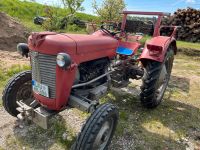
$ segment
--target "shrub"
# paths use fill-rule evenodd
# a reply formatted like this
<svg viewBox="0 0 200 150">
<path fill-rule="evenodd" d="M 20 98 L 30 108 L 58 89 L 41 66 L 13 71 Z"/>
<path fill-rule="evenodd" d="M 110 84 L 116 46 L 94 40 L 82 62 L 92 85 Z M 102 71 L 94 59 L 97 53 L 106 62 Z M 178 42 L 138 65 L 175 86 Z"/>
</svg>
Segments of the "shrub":
<svg viewBox="0 0 200 150">
<path fill-rule="evenodd" d="M 69 24 L 67 28 L 68 31 L 76 32 L 82 30 L 84 29 L 82 28 L 81 28 L 74 24 L 72 25 Z"/>
</svg>

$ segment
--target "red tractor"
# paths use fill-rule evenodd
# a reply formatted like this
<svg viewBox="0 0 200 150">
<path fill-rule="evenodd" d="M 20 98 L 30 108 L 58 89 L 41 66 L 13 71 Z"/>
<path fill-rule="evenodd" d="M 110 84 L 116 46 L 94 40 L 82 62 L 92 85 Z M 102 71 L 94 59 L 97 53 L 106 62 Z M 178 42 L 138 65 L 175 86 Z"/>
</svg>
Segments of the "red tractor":
<svg viewBox="0 0 200 150">
<path fill-rule="evenodd" d="M 140 99 L 144 107 L 153 108 L 160 104 L 169 81 L 175 55 L 177 50 L 175 36 L 177 27 L 169 26 L 173 31 L 170 36 L 160 36 L 161 22 L 162 18 L 171 14 L 156 12 L 145 12 L 123 11 L 123 19 L 120 31 L 116 32 L 111 31 L 102 26 L 101 29 L 91 35 L 69 34 L 49 32 L 33 33 L 28 40 L 28 44 L 20 43 L 17 48 L 23 56 L 30 57 L 31 67 L 31 71 L 24 71 L 14 76 L 8 83 L 3 93 L 3 105 L 8 113 L 22 120 L 32 120 L 33 122 L 46 129 L 48 128 L 48 121 L 50 117 L 68 108 L 73 107 L 92 114 L 87 120 L 73 146 L 74 150 L 103 150 L 107 148 L 110 143 L 117 125 L 118 119 L 118 109 L 112 104 L 108 103 L 100 104 L 99 99 L 106 94 L 111 86 L 118 87 L 128 86 L 129 79 L 142 79 Z M 153 36 L 143 48 L 139 41 L 143 38 L 141 34 L 129 35 L 125 30 L 127 15 L 149 15 L 158 16 L 155 26 Z M 135 57 L 139 52 L 141 52 L 140 57 Z"/>
</svg>

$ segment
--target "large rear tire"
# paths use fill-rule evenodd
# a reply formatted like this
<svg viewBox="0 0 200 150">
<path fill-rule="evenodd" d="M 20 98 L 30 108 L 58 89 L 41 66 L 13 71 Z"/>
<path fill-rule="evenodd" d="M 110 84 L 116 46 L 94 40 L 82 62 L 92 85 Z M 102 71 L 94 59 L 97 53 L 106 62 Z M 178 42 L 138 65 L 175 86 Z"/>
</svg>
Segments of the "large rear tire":
<svg viewBox="0 0 200 150">
<path fill-rule="evenodd" d="M 97 108 L 97 109 L 88 119 L 82 129 L 81 133 L 79 134 L 77 139 L 72 149 L 75 150 L 106 150 L 108 147 L 110 143 L 116 128 L 118 120 L 118 111 L 116 107 L 114 105 L 110 104 L 106 103 L 108 104 L 104 104 Z"/>
<path fill-rule="evenodd" d="M 3 105 L 6 111 L 11 115 L 15 117 L 17 117 L 17 116 L 19 113 L 16 109 L 18 106 L 16 102 L 21 100 L 28 105 L 34 100 L 33 98 L 31 81 L 32 79 L 31 75 L 31 71 L 23 71 L 12 77 L 6 86 L 3 92 L 3 98 L 2 96 L 3 104 Z"/>
<path fill-rule="evenodd" d="M 165 56 L 163 63 L 157 62 L 152 60 L 148 60 L 143 64 L 144 66 L 144 70 L 143 83 L 141 87 L 140 100 L 144 107 L 149 108 L 154 108 L 158 106 L 162 101 L 165 91 L 168 85 L 169 80 L 171 75 L 171 71 L 173 66 L 174 55 L 174 51 L 172 47 L 170 46 Z"/>
</svg>

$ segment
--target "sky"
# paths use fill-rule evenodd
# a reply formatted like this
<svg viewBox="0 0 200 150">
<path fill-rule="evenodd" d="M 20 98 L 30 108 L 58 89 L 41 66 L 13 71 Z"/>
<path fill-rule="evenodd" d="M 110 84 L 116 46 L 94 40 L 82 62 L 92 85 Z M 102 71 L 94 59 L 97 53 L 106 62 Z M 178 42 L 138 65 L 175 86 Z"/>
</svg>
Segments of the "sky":
<svg viewBox="0 0 200 150">
<path fill-rule="evenodd" d="M 176 11 L 179 8 L 194 7 L 192 8 L 200 9 L 200 0 L 125 0 L 127 10 L 142 11 L 155 11 L 168 12 L 172 13 Z M 83 12 L 90 14 L 94 14 L 94 12 L 92 8 L 92 4 L 93 0 L 85 0 L 83 4 L 83 6 L 85 9 L 85 11 Z M 41 3 L 45 4 L 44 3 L 52 5 L 61 5 L 60 0 L 36 0 L 37 2 Z M 100 5 L 101 3 L 101 1 L 103 0 L 96 0 Z"/>
</svg>

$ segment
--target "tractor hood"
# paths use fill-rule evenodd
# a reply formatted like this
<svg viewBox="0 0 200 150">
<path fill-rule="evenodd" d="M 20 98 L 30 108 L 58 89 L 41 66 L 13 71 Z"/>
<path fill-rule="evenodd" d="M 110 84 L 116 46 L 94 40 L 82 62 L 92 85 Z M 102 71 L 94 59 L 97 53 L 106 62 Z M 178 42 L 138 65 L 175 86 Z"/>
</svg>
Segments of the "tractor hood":
<svg viewBox="0 0 200 150">
<path fill-rule="evenodd" d="M 100 51 L 98 52 L 109 50 L 111 49 L 116 50 L 118 46 L 118 40 L 114 39 L 114 38 L 107 35 L 106 35 L 100 31 L 98 31 L 91 35 L 86 35 L 70 34 L 66 34 L 69 38 L 74 40 L 76 43 L 77 49 L 77 54 L 81 54 L 95 52 Z"/>
<path fill-rule="evenodd" d="M 78 54 L 82 54 L 94 52 L 101 52 L 109 50 L 115 50 L 118 46 L 118 41 L 112 37 L 106 35 L 102 32 L 101 31 L 97 31 L 97 32 L 91 35 L 75 34 L 60 34 L 53 32 L 48 32 L 32 33 L 32 34 L 29 38 L 28 42 L 30 50 L 36 51 L 47 54 L 55 55 L 60 52 L 65 52 L 72 55 Z"/>
</svg>

